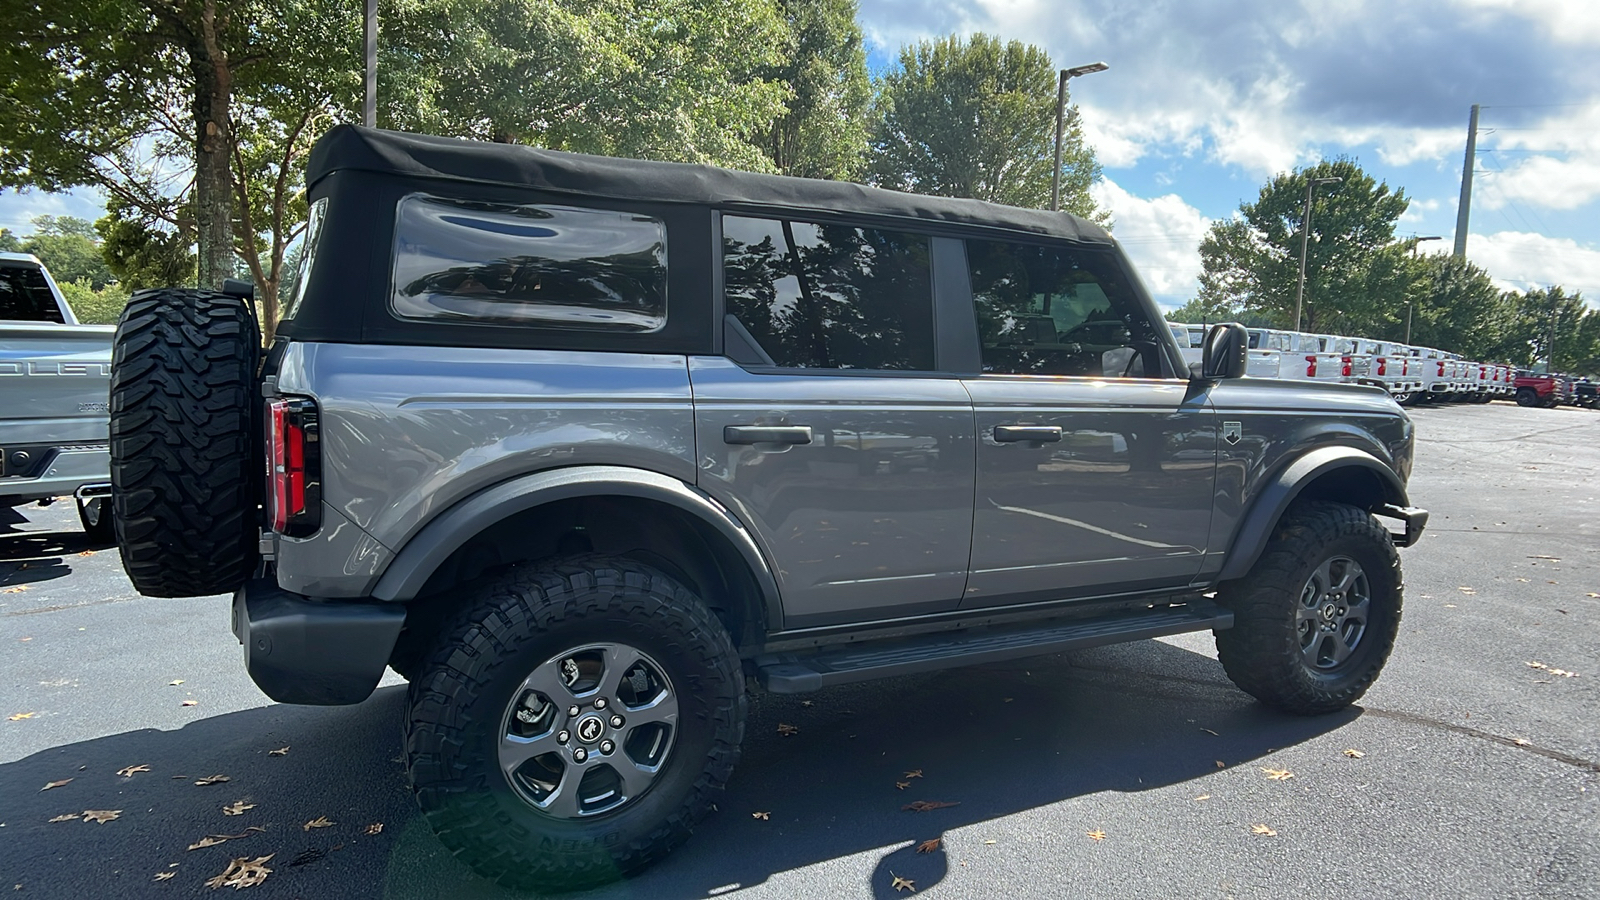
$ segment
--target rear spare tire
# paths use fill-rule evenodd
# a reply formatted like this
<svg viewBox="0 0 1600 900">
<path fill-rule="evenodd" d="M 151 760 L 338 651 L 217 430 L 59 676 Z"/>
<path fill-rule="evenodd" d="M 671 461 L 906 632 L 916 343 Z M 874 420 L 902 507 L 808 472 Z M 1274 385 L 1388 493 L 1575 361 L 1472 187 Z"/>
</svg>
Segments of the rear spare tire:
<svg viewBox="0 0 1600 900">
<path fill-rule="evenodd" d="M 111 472 L 115 532 L 123 564 L 136 589 L 152 597 L 189 597 L 231 592 L 250 578 L 258 561 L 258 473 L 259 419 L 256 378 L 260 353 L 259 331 L 250 302 L 237 296 L 204 290 L 161 289 L 136 293 L 121 314 L 114 339 L 110 422 Z"/>
</svg>

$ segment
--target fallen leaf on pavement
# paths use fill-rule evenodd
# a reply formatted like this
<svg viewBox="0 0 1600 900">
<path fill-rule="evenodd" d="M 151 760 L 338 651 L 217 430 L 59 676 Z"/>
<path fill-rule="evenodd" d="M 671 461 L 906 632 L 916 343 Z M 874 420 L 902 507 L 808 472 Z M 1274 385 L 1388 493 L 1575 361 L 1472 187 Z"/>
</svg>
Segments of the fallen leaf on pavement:
<svg viewBox="0 0 1600 900">
<path fill-rule="evenodd" d="M 997 840 L 985 840 L 983 843 L 986 845 L 990 845 L 997 844 Z"/>
<path fill-rule="evenodd" d="M 1587 592 L 1586 596 L 1590 598 L 1600 598 L 1600 593 L 1592 592 Z"/>
<path fill-rule="evenodd" d="M 264 865 L 276 854 L 252 859 L 245 857 L 233 859 L 224 872 L 206 881 L 205 885 L 213 890 L 223 887 L 232 887 L 236 890 L 255 886 L 265 881 L 273 870 Z"/>
<path fill-rule="evenodd" d="M 781 723 L 777 727 L 777 733 L 786 736 L 791 736 L 799 732 L 798 726 Z"/>
<path fill-rule="evenodd" d="M 86 557 L 94 555 L 95 551 L 91 549 L 82 551 L 77 554 L 81 557 Z"/>
<path fill-rule="evenodd" d="M 91 821 L 102 824 L 109 822 L 120 817 L 122 810 L 86 810 L 83 812 L 84 822 L 90 822 Z"/>
<path fill-rule="evenodd" d="M 942 839 L 936 838 L 924 841 L 917 846 L 916 852 L 920 854 L 936 852 L 942 848 Z"/>
<path fill-rule="evenodd" d="M 1530 746 L 1532 742 L 1527 739 L 1518 737 L 1512 740 L 1512 744 L 1519 746 Z"/>
<path fill-rule="evenodd" d="M 242 815 L 245 811 L 255 808 L 256 805 L 252 803 L 246 803 L 242 800 L 238 800 L 233 803 L 222 808 L 223 813 L 228 816 L 235 816 Z"/>
<path fill-rule="evenodd" d="M 910 786 L 911 783 L 908 781 L 897 781 L 896 784 L 897 789 L 903 790 Z"/>
<path fill-rule="evenodd" d="M 1531 555 L 1526 558 L 1553 561 L 1561 561 L 1561 558 L 1547 555 Z"/>
<path fill-rule="evenodd" d="M 752 818 L 764 821 L 770 821 L 770 811 L 756 811 L 752 813 Z"/>
<path fill-rule="evenodd" d="M 903 806 L 903 811 L 915 811 L 920 812 L 943 808 L 958 806 L 960 802 L 931 801 L 919 800 Z"/>
<path fill-rule="evenodd" d="M 1221 760 L 1216 760 L 1214 761 L 1216 769 L 1222 769 L 1226 768 L 1226 764 Z"/>
<path fill-rule="evenodd" d="M 907 771 L 903 777 L 907 779 L 918 778 L 923 777 L 923 772 L 920 768 L 915 770 Z"/>
<path fill-rule="evenodd" d="M 277 749 L 267 751 L 269 756 L 286 756 L 290 749 L 287 745 Z"/>
<path fill-rule="evenodd" d="M 48 820 L 49 823 L 54 823 L 77 820 L 81 817 L 81 813 L 74 813 L 72 814 L 65 814 L 56 816 Z"/>
<path fill-rule="evenodd" d="M 1461 586 L 1457 588 L 1461 593 L 1469 595 L 1474 595 L 1478 592 L 1474 589 L 1466 586 Z"/>
<path fill-rule="evenodd" d="M 198 702 L 195 700 L 190 699 L 186 700 L 183 700 L 180 705 L 183 707 L 194 707 L 198 705 Z"/>
<path fill-rule="evenodd" d="M 1285 781 L 1295 777 L 1291 771 L 1284 769 L 1273 769 L 1263 768 L 1262 770 L 1266 775 L 1269 780 L 1280 781 Z"/>
<path fill-rule="evenodd" d="M 1276 836 L 1277 832 L 1271 828 L 1263 824 L 1257 824 L 1252 826 L 1251 833 L 1256 835 L 1269 836 Z"/>
<path fill-rule="evenodd" d="M 1530 579 L 1526 578 L 1519 577 L 1515 579 L 1517 582 L 1526 583 L 1530 583 Z"/>
<path fill-rule="evenodd" d="M 1203 801 L 1207 800 L 1211 798 L 1211 794 L 1203 794 L 1194 798 L 1195 801 Z"/>
<path fill-rule="evenodd" d="M 364 833 L 368 835 L 377 835 L 381 833 L 384 827 L 383 823 L 374 823 L 369 825 L 364 829 Z"/>
<path fill-rule="evenodd" d="M 895 875 L 891 870 L 892 886 L 897 892 L 904 890 L 908 890 L 915 894 L 914 881 Z"/>
<path fill-rule="evenodd" d="M 1220 736 L 1219 733 L 1208 728 L 1201 727 L 1200 730 L 1206 733 L 1210 734 L 1214 736 Z"/>
<path fill-rule="evenodd" d="M 1355 748 L 1343 750 L 1343 754 L 1349 758 L 1358 759 L 1364 758 L 1365 752 Z"/>
<path fill-rule="evenodd" d="M 1106 834 L 1103 830 L 1097 829 L 1085 833 L 1089 838 L 1097 842 L 1105 840 Z"/>
<path fill-rule="evenodd" d="M 814 701 L 808 700 L 802 700 L 802 707 L 810 707 L 814 706 Z"/>
<path fill-rule="evenodd" d="M 187 849 L 191 851 L 221 844 L 226 842 L 226 838 L 220 838 L 212 836 L 205 836 L 193 844 L 189 845 Z"/>
<path fill-rule="evenodd" d="M 73 778 L 64 779 L 50 782 L 40 789 L 40 792 L 63 786 L 74 780 Z"/>
<path fill-rule="evenodd" d="M 218 845 L 230 840 L 237 840 L 247 837 L 253 833 L 264 833 L 266 828 L 259 826 L 249 826 L 239 834 L 229 835 L 217 834 L 204 836 L 198 841 L 186 848 L 190 851 Z"/>
<path fill-rule="evenodd" d="M 180 685 L 184 683 L 184 679 L 177 679 L 169 682 L 169 686 L 176 686 Z"/>
<path fill-rule="evenodd" d="M 17 593 L 25 591 L 29 589 L 29 586 L 24 584 L 6 588 L 4 590 L 0 590 L 0 593 Z"/>
<path fill-rule="evenodd" d="M 8 720 L 13 721 L 17 721 L 34 718 L 35 714 L 34 712 L 23 712 L 8 716 Z"/>
<path fill-rule="evenodd" d="M 307 822 L 302 826 L 304 831 L 309 831 L 315 828 L 324 828 L 331 827 L 337 823 L 329 820 L 324 816 L 320 816 Z"/>
<path fill-rule="evenodd" d="M 149 766 L 145 764 L 129 766 L 117 771 L 116 775 L 127 778 L 137 773 L 146 773 L 151 771 Z"/>
<path fill-rule="evenodd" d="M 176 873 L 175 871 L 167 871 L 165 872 L 159 872 L 155 874 L 153 880 L 156 881 L 165 881 L 175 877 Z"/>
<path fill-rule="evenodd" d="M 230 776 L 219 774 L 208 776 L 199 779 L 194 782 L 196 786 L 204 786 L 227 782 L 231 780 Z"/>
</svg>

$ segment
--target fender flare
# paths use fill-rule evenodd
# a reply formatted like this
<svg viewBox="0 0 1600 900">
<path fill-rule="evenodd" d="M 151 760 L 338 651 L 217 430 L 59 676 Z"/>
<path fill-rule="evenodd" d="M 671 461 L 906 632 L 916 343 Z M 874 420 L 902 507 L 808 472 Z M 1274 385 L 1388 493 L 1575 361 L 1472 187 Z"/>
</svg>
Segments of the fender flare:
<svg viewBox="0 0 1600 900">
<path fill-rule="evenodd" d="M 782 609 L 774 573 L 748 529 L 725 507 L 681 480 L 652 471 L 618 466 L 577 466 L 526 474 L 479 491 L 435 516 L 400 549 L 370 593 L 375 599 L 404 602 L 416 598 L 435 571 L 456 551 L 475 536 L 513 515 L 555 501 L 577 497 L 620 496 L 648 499 L 672 505 L 703 521 L 729 542 L 749 568 L 759 588 L 769 630 L 782 628 Z"/>
<path fill-rule="evenodd" d="M 1266 483 L 1245 514 L 1231 544 L 1227 559 L 1219 575 L 1219 580 L 1232 580 L 1246 575 L 1264 552 L 1274 530 L 1284 513 L 1306 487 L 1325 474 L 1344 468 L 1357 468 L 1369 471 L 1376 476 L 1384 491 L 1383 503 L 1397 507 L 1408 507 L 1405 485 L 1394 471 L 1368 452 L 1348 446 L 1328 446 L 1311 450 L 1296 459 Z"/>
</svg>

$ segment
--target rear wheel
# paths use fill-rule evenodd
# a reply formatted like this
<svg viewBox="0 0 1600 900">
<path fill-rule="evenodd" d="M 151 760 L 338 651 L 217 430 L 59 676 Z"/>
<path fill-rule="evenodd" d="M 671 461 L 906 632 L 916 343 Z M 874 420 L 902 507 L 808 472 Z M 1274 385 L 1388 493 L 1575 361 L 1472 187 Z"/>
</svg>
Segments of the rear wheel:
<svg viewBox="0 0 1600 900">
<path fill-rule="evenodd" d="M 1415 404 L 1413 394 L 1409 392 L 1400 392 L 1392 395 L 1394 401 L 1398 404 L 1404 406 L 1411 406 Z"/>
<path fill-rule="evenodd" d="M 1540 401 L 1536 392 L 1530 388 L 1522 388 L 1517 390 L 1515 399 L 1518 405 L 1524 407 L 1534 407 L 1540 405 Z"/>
<path fill-rule="evenodd" d="M 480 874 L 517 889 L 559 890 L 597 885 L 637 871 L 677 847 L 711 808 L 737 760 L 746 705 L 741 665 L 724 628 L 696 596 L 663 573 L 629 560 L 593 556 L 511 572 L 479 589 L 477 599 L 448 625 L 412 680 L 406 747 L 416 800 L 443 843 Z"/>
<path fill-rule="evenodd" d="M 1219 602 L 1236 613 L 1234 627 L 1215 633 L 1219 657 L 1234 684 L 1271 707 L 1301 715 L 1323 714 L 1346 707 L 1365 693 L 1383 669 L 1398 630 L 1403 600 L 1399 558 L 1388 532 L 1365 511 L 1345 504 L 1317 501 L 1298 504 L 1285 515 L 1266 551 L 1249 574 L 1219 591 Z"/>
<path fill-rule="evenodd" d="M 121 314 L 114 339 L 110 422 L 112 502 L 116 536 L 124 566 L 135 587 L 145 595 L 163 597 L 201 596 L 232 591 L 249 578 L 258 560 L 257 484 L 262 475 L 257 459 L 259 421 L 256 379 L 260 348 L 258 327 L 248 301 L 216 291 L 166 289 L 136 293 Z"/>
</svg>

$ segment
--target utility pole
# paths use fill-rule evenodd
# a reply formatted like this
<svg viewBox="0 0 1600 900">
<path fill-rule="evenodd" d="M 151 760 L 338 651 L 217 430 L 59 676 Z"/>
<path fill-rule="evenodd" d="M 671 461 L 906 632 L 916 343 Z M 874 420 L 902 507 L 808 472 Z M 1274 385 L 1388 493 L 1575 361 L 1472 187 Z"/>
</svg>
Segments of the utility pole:
<svg viewBox="0 0 1600 900">
<path fill-rule="evenodd" d="M 1547 351 L 1546 374 L 1555 375 L 1554 358 L 1555 345 L 1557 329 L 1558 302 L 1553 296 L 1548 336 Z"/>
<path fill-rule="evenodd" d="M 1475 148 L 1480 106 L 1474 103 L 1471 108 L 1467 138 L 1455 236 L 1453 255 L 1458 258 L 1465 258 L 1471 199 L 1472 182 L 1475 165 Z"/>
<path fill-rule="evenodd" d="M 377 14 L 377 0 L 365 0 L 365 92 L 363 122 L 366 127 L 373 128 L 376 124 L 376 80 Z"/>
<path fill-rule="evenodd" d="M 1054 145 L 1054 162 L 1052 184 L 1051 211 L 1058 211 L 1060 199 L 1060 173 L 1061 169 L 1064 115 L 1067 93 L 1067 81 L 1074 77 L 1108 70 L 1109 66 L 1104 61 L 1059 70 Z"/>
<path fill-rule="evenodd" d="M 1312 218 L 1312 200 L 1315 187 L 1324 184 L 1334 184 L 1342 182 L 1342 177 L 1308 178 L 1306 197 L 1304 208 L 1302 232 L 1302 245 L 1300 258 L 1293 331 L 1300 332 L 1301 326 L 1304 288 L 1306 272 L 1308 243 Z"/>
<path fill-rule="evenodd" d="M 1410 253 L 1413 259 L 1417 257 L 1419 243 L 1426 241 L 1441 240 L 1442 236 L 1413 236 L 1410 240 Z M 1404 343 L 1410 345 L 1412 327 L 1412 318 L 1414 302 L 1408 299 Z"/>
</svg>

